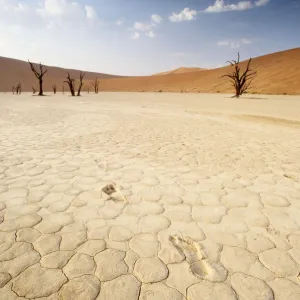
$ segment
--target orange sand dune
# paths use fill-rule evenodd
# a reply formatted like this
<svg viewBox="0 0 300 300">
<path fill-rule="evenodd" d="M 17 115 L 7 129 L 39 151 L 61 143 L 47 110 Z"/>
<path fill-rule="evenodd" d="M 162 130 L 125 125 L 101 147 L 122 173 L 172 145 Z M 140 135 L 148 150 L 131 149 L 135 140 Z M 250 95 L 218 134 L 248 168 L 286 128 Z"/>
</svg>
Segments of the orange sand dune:
<svg viewBox="0 0 300 300">
<path fill-rule="evenodd" d="M 206 69 L 194 67 L 182 67 L 169 71 L 163 72 L 152 75 L 154 76 L 167 75 L 172 74 L 179 74 L 195 72 L 200 71 L 206 70 Z"/>
<path fill-rule="evenodd" d="M 31 91 L 33 86 L 38 89 L 38 82 L 31 70 L 28 62 L 23 61 L 4 57 L 0 57 L 0 92 L 4 92 L 11 91 L 13 85 L 17 85 L 19 81 L 22 83 L 22 91 Z M 45 66 L 48 70 L 44 78 L 44 91 L 51 91 L 53 83 L 57 85 L 57 90 L 61 90 L 63 81 L 64 81 L 68 71 L 72 76 L 78 79 L 80 70 L 67 69 L 49 66 Z M 107 78 L 120 77 L 118 76 L 91 72 L 87 72 L 85 77 L 88 81 L 97 77 L 100 79 L 103 78 Z M 67 88 L 65 83 L 65 89 Z"/>
<path fill-rule="evenodd" d="M 83 90 L 91 89 L 90 80 L 96 77 L 100 78 L 99 91 L 114 91 L 167 92 L 181 92 L 226 93 L 232 93 L 233 90 L 227 78 L 221 78 L 221 76 L 231 71 L 231 66 L 221 68 L 190 72 L 182 72 L 177 70 L 186 70 L 191 68 L 181 68 L 174 70 L 163 76 L 146 76 L 124 77 L 117 76 L 98 73 L 87 73 Z M 289 94 L 293 95 L 300 94 L 300 48 L 288 50 L 257 57 L 253 59 L 252 68 L 257 70 L 258 74 L 253 83 L 249 93 L 272 94 Z M 0 91 L 11 91 L 12 86 L 21 80 L 24 91 L 31 91 L 31 85 L 37 86 L 37 81 L 30 70 L 27 62 L 0 57 Z M 45 91 L 50 91 L 53 83 L 57 84 L 59 91 L 67 70 L 61 68 L 49 67 L 49 71 L 45 77 Z M 71 73 L 78 78 L 79 71 L 71 70 Z M 245 67 L 245 62 L 241 62 L 241 68 Z"/>
<path fill-rule="evenodd" d="M 219 78 L 223 75 L 231 71 L 233 69 L 230 66 L 226 67 L 198 72 L 179 74 L 171 74 L 163 76 L 133 77 L 125 78 L 103 79 L 101 83 L 101 89 L 108 91 L 138 91 L 145 92 L 152 91 L 175 92 L 183 92 L 224 93 L 232 93 L 233 89 L 227 78 Z M 257 70 L 258 74 L 253 83 L 252 88 L 248 91 L 252 93 L 269 94 L 289 94 L 293 95 L 300 94 L 300 48 L 296 48 L 259 57 L 253 59 L 252 68 Z M 242 62 L 241 67 L 245 67 L 246 62 Z M 234 56 L 232 59 L 236 59 Z"/>
</svg>

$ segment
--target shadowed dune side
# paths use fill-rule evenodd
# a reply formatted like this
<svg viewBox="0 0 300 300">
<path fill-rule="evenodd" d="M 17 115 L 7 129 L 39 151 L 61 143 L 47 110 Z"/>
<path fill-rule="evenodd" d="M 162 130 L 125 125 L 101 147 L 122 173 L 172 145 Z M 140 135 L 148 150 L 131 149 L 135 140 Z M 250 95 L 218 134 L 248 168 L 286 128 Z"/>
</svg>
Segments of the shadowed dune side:
<svg viewBox="0 0 300 300">
<path fill-rule="evenodd" d="M 34 75 L 30 69 L 28 62 L 4 57 L 0 57 L 0 92 L 7 92 L 12 90 L 12 86 L 18 84 L 19 80 L 21 82 L 23 91 L 31 91 L 33 84 L 37 90 L 38 86 L 38 82 Z M 57 85 L 58 91 L 61 91 L 61 87 L 64 80 L 67 75 L 67 72 L 70 72 L 71 76 L 75 78 L 79 77 L 79 70 L 68 69 L 56 67 L 49 66 L 45 66 L 48 70 L 44 78 L 44 91 L 52 91 L 52 85 L 55 84 Z M 116 76 L 107 74 L 91 72 L 86 72 L 85 79 L 90 80 L 94 79 L 96 76 L 100 79 L 105 78 L 109 78 L 120 77 Z M 67 85 L 65 83 L 65 90 L 67 89 Z M 85 87 L 82 88 L 85 90 Z"/>
</svg>

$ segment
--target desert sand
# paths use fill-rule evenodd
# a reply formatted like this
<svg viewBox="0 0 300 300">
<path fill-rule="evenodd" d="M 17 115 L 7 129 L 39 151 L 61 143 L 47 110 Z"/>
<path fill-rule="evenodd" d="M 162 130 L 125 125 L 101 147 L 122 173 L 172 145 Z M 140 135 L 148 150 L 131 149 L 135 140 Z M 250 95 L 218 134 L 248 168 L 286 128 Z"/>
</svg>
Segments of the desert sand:
<svg viewBox="0 0 300 300">
<path fill-rule="evenodd" d="M 124 91 L 153 92 L 164 91 L 162 92 L 207 93 L 232 93 L 232 86 L 228 78 L 222 78 L 223 74 L 228 74 L 232 72 L 232 68 L 227 66 L 221 68 L 178 74 L 172 74 L 161 76 L 136 77 L 101 79 L 101 90 L 108 91 Z M 257 75 L 252 84 L 248 92 L 252 94 L 275 94 L 300 95 L 300 48 L 288 50 L 253 58 L 251 68 L 257 71 Z M 241 62 L 241 69 L 244 70 L 246 66 L 246 62 Z M 237 56 L 228 59 L 237 59 Z"/>
<path fill-rule="evenodd" d="M 152 75 L 161 75 L 178 74 L 189 73 L 201 71 L 206 70 L 206 69 L 199 68 L 195 67 L 180 67 L 178 68 L 173 70 L 162 72 L 155 74 Z"/>
<path fill-rule="evenodd" d="M 224 67 L 220 68 L 207 70 L 203 69 L 199 71 L 199 68 L 180 68 L 176 70 L 168 71 L 161 73 L 168 75 L 150 76 L 131 76 L 121 77 L 114 75 L 86 72 L 85 81 L 83 88 L 84 91 L 93 90 L 90 81 L 96 77 L 100 79 L 99 91 L 156 92 L 210 93 L 233 93 L 233 89 L 228 78 L 222 78 L 222 76 L 233 71 L 224 61 Z M 300 48 L 297 48 L 253 58 L 251 67 L 258 72 L 248 92 L 252 94 L 277 94 L 300 95 Z M 38 83 L 26 62 L 0 57 L 0 92 L 11 92 L 12 86 L 17 84 L 21 81 L 23 91 L 31 92 L 34 85 L 37 90 Z M 79 71 L 52 67 L 47 67 L 49 72 L 45 74 L 44 83 L 44 91 L 52 91 L 52 85 L 56 83 L 58 91 L 62 91 L 62 83 L 65 79 L 68 70 L 71 72 L 71 76 L 78 79 L 79 75 Z M 246 62 L 241 62 L 242 71 L 245 68 Z M 236 57 L 228 57 L 228 60 L 237 59 L 237 54 Z M 67 87 L 65 83 L 65 91 Z"/>
<path fill-rule="evenodd" d="M 31 70 L 28 62 L 16 59 L 8 58 L 0 56 L 0 92 L 12 92 L 12 86 L 16 85 L 21 82 L 23 91 L 32 92 L 32 85 L 38 90 L 38 82 Z M 49 66 L 44 67 L 49 71 L 45 74 L 43 86 L 45 91 L 52 91 L 52 85 L 57 84 L 57 90 L 61 91 L 63 83 L 66 79 L 68 71 L 73 78 L 79 78 L 80 71 L 78 70 Z M 97 78 L 99 79 L 121 77 L 119 76 L 106 74 L 102 73 L 88 72 L 85 71 L 85 79 L 89 82 Z M 67 84 L 64 84 L 66 91 L 67 89 Z M 93 86 L 89 86 L 91 90 Z"/>
<path fill-rule="evenodd" d="M 74 98 L 59 94 L 47 97 L 0 94 L 0 299 L 79 300 L 165 300 L 233 300 L 242 299 L 265 300 L 300 300 L 300 96 L 247 96 L 238 100 L 222 94 L 101 93 Z M 115 190 L 109 197 L 102 189 L 111 183 Z"/>
</svg>

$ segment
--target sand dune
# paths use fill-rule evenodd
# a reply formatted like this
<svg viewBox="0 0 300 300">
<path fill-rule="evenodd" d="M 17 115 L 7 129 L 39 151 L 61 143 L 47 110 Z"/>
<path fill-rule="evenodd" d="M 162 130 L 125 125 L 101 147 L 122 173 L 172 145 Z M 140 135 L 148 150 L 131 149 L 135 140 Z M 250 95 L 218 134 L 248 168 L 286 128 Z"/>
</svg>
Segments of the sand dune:
<svg viewBox="0 0 300 300">
<path fill-rule="evenodd" d="M 153 76 L 167 75 L 172 74 L 180 74 L 196 72 L 201 71 L 207 70 L 206 69 L 194 67 L 182 67 L 172 70 L 155 74 Z"/>
<path fill-rule="evenodd" d="M 38 88 L 38 83 L 35 77 L 30 69 L 28 62 L 23 61 L 4 57 L 0 57 L 0 92 L 4 92 L 11 91 L 13 85 L 18 84 L 19 80 L 22 84 L 23 91 L 31 91 L 32 87 Z M 57 67 L 47 66 L 48 71 L 45 75 L 44 84 L 44 91 L 52 91 L 52 85 L 55 83 L 60 91 L 62 83 L 65 79 L 67 72 L 70 72 L 71 76 L 78 78 L 79 76 L 79 70 L 61 68 Z M 116 76 L 107 74 L 91 72 L 86 72 L 85 78 L 89 80 L 93 79 L 97 77 L 100 79 L 107 78 L 120 77 Z"/>
<path fill-rule="evenodd" d="M 229 82 L 226 78 L 221 78 L 221 76 L 231 71 L 231 67 L 224 67 L 222 68 L 191 72 L 186 72 L 191 68 L 181 68 L 166 73 L 170 73 L 163 76 L 146 76 L 120 77 L 112 75 L 97 73 L 87 73 L 86 80 L 83 90 L 87 90 L 90 86 L 89 80 L 97 76 L 100 80 L 100 90 L 105 91 L 124 91 L 155 92 L 159 91 L 168 92 L 232 93 L 232 88 Z M 295 95 L 300 94 L 300 48 L 297 48 L 254 58 L 252 66 L 258 73 L 249 92 L 261 94 L 288 94 Z M 11 87 L 21 79 L 24 91 L 31 91 L 31 87 L 37 83 L 26 62 L 4 58 L 0 58 L 0 65 L 1 69 L 0 78 L 0 91 L 11 91 Z M 45 90 L 50 91 L 53 83 L 55 83 L 60 87 L 66 73 L 65 69 L 51 67 L 45 79 Z M 79 71 L 71 70 L 72 75 L 78 77 Z M 245 66 L 245 62 L 243 62 L 241 67 Z M 235 57 L 230 58 L 235 60 Z"/>
<path fill-rule="evenodd" d="M 186 92 L 217 93 L 225 93 L 232 92 L 232 88 L 227 78 L 219 78 L 223 75 L 231 71 L 230 66 L 221 68 L 190 73 L 178 74 L 171 74 L 163 76 L 156 76 L 114 79 L 102 80 L 102 89 L 109 91 L 115 90 L 122 91 L 157 91 L 161 90 L 165 92 Z M 293 95 L 300 94 L 300 48 L 296 48 L 259 57 L 253 59 L 252 67 L 259 72 L 249 92 L 261 94 L 289 94 Z M 245 67 L 245 62 L 243 62 L 241 67 Z"/>
</svg>

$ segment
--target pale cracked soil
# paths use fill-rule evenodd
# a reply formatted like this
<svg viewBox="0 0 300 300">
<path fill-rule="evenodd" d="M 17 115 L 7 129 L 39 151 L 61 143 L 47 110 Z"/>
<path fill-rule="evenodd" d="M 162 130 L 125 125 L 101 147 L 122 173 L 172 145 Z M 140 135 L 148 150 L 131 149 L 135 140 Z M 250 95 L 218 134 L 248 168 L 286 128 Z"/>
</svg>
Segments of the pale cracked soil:
<svg viewBox="0 0 300 300">
<path fill-rule="evenodd" d="M 72 98 L 66 95 L 43 97 L 0 95 L 0 300 L 38 299 L 43 300 L 106 300 L 110 299 L 143 300 L 186 299 L 225 300 L 300 300 L 300 294 L 300 108 L 300 97 L 231 100 L 227 95 L 196 95 L 101 93 Z M 118 197 L 109 197 L 101 189 L 108 184 L 115 184 L 118 191 Z"/>
</svg>

